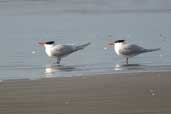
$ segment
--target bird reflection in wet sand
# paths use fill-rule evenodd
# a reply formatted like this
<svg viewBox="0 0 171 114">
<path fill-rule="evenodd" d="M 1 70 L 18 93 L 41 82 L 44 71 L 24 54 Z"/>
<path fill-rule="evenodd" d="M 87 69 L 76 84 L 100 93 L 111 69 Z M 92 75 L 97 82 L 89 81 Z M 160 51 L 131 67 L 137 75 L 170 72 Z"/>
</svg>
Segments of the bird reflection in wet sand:
<svg viewBox="0 0 171 114">
<path fill-rule="evenodd" d="M 70 72 L 76 69 L 74 66 L 70 66 L 58 65 L 50 65 L 45 68 L 45 73 L 47 78 L 54 77 L 55 77 L 54 74 L 58 72 L 59 73 L 63 71 L 64 72 Z"/>
</svg>

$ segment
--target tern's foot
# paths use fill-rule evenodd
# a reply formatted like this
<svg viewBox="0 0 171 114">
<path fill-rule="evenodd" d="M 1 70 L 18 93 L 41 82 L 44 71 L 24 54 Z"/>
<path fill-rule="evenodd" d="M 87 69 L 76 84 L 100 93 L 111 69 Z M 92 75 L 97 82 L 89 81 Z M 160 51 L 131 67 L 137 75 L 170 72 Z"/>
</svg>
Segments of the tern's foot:
<svg viewBox="0 0 171 114">
<path fill-rule="evenodd" d="M 60 61 L 57 60 L 56 64 L 60 65 Z"/>
<path fill-rule="evenodd" d="M 51 64 L 53 65 L 51 66 L 60 67 L 64 65 L 58 64 L 55 62 Z"/>
<path fill-rule="evenodd" d="M 59 65 L 60 65 L 61 59 L 62 58 L 57 58 L 57 62 L 55 62 Z"/>
<path fill-rule="evenodd" d="M 55 64 L 59 67 L 59 66 L 63 66 L 59 63 Z"/>
</svg>

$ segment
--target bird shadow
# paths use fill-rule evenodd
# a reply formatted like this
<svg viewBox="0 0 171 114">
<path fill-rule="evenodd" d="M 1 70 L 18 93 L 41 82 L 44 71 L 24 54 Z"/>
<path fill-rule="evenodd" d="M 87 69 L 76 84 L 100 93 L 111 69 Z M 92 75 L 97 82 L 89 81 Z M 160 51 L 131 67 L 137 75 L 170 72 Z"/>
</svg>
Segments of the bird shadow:
<svg viewBox="0 0 171 114">
<path fill-rule="evenodd" d="M 138 70 L 144 70 L 145 68 L 145 66 L 140 64 L 118 64 L 114 65 L 114 70 L 119 71 L 125 71 Z"/>
<path fill-rule="evenodd" d="M 126 67 L 133 67 L 142 66 L 144 65 L 138 64 L 122 64 L 119 66 Z"/>
</svg>

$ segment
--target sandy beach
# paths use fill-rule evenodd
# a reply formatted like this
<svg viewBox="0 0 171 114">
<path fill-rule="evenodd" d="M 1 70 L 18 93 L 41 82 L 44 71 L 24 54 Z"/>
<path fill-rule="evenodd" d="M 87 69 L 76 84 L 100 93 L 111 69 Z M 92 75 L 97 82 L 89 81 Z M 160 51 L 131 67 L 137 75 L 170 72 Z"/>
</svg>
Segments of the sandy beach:
<svg viewBox="0 0 171 114">
<path fill-rule="evenodd" d="M 147 72 L 148 73 L 112 74 L 92 76 L 73 77 L 55 78 L 44 79 L 34 80 L 7 80 L 0 83 L 0 114 L 170 114 L 171 112 L 171 99 L 170 101 L 171 93 L 170 89 L 171 85 L 171 72 L 152 72 L 154 73 Z"/>
</svg>

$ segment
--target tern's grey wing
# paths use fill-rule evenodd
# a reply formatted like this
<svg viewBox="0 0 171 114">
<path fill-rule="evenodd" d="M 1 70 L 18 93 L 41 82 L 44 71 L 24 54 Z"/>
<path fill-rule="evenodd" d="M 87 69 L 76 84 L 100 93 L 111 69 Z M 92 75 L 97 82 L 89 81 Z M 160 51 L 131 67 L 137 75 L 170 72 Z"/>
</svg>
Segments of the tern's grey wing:
<svg viewBox="0 0 171 114">
<path fill-rule="evenodd" d="M 144 50 L 144 48 L 137 45 L 133 45 L 135 44 L 131 45 L 126 45 L 120 50 L 120 54 L 121 53 L 124 55 L 132 56 L 142 53 Z"/>
<path fill-rule="evenodd" d="M 67 55 L 73 52 L 74 50 L 74 46 L 72 45 L 56 45 L 53 49 L 53 53 L 54 51 L 53 55 L 62 57 Z"/>
</svg>

